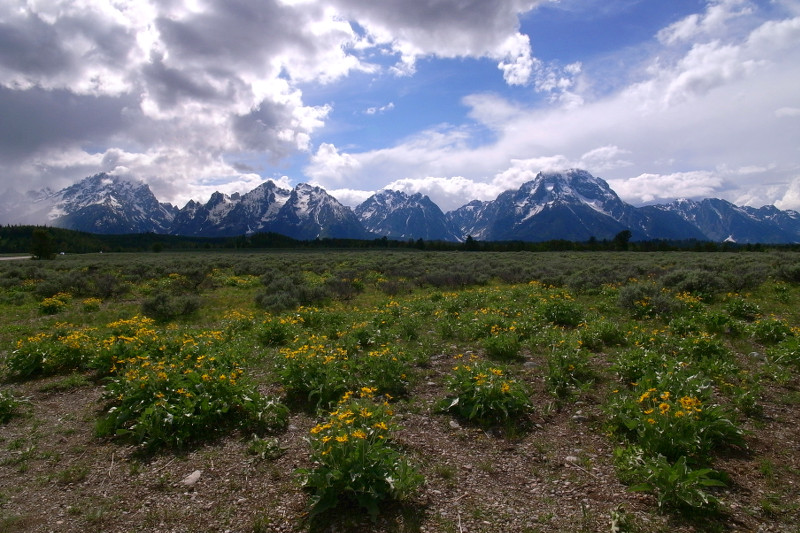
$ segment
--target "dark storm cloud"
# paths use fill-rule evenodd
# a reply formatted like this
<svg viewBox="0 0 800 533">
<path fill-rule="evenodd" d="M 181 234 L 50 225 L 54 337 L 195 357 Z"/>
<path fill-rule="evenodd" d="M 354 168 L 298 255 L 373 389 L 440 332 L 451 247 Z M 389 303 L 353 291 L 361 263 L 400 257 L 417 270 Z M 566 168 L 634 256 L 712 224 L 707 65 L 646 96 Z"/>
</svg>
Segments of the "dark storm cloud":
<svg viewBox="0 0 800 533">
<path fill-rule="evenodd" d="M 302 37 L 302 21 L 298 16 L 298 11 L 279 5 L 272 1 L 234 0 L 216 0 L 208 3 L 208 10 L 178 20 L 162 17 L 156 20 L 157 27 L 166 46 L 175 57 L 175 61 L 185 61 L 203 63 L 207 61 L 220 62 L 208 64 L 229 68 L 246 65 L 263 71 L 272 55 L 281 51 L 287 46 L 304 46 Z"/>
<path fill-rule="evenodd" d="M 391 30 L 395 37 L 408 40 L 425 53 L 448 55 L 479 55 L 495 49 L 519 27 L 519 14 L 530 10 L 543 0 L 505 0 L 497 1 L 475 0 L 418 0 L 412 3 L 405 0 L 386 0 L 379 2 L 365 2 L 361 0 L 334 0 L 333 4 L 352 16 L 361 23 L 369 22 Z"/>
<path fill-rule="evenodd" d="M 69 86 L 70 81 L 86 74 L 86 69 L 99 64 L 116 68 L 125 66 L 127 56 L 135 43 L 135 35 L 128 29 L 93 12 L 88 11 L 77 15 L 66 15 L 49 22 L 32 12 L 8 17 L 0 23 L 0 67 L 17 74 L 16 85 Z"/>
<path fill-rule="evenodd" d="M 264 100 L 258 108 L 245 115 L 235 117 L 233 121 L 234 131 L 238 139 L 246 150 L 261 151 L 270 151 L 274 160 L 286 155 L 293 147 L 290 139 L 281 138 L 281 132 L 292 119 L 291 114 L 291 109 L 285 106 Z"/>
<path fill-rule="evenodd" d="M 58 34 L 53 26 L 46 23 L 36 16 L 30 16 L 16 24 L 0 23 L 0 65 L 17 72 L 34 75 L 48 75 L 70 68 L 72 61 L 69 53 L 61 47 L 61 42 Z"/>
<path fill-rule="evenodd" d="M 153 53 L 150 63 L 143 66 L 142 73 L 149 95 L 156 100 L 161 108 L 169 108 L 174 106 L 184 99 L 206 101 L 219 100 L 224 96 L 208 84 L 207 80 L 203 80 L 203 72 L 192 73 L 165 65 L 161 56 Z"/>
<path fill-rule="evenodd" d="M 118 97 L 77 95 L 65 90 L 50 91 L 38 88 L 21 91 L 0 87 L 0 115 L 2 122 L 0 129 L 0 152 L 7 161 L 23 159 L 43 148 L 58 146 L 77 145 L 94 142 L 104 144 L 108 138 L 128 126 L 125 109 L 138 103 L 130 97 Z"/>
</svg>

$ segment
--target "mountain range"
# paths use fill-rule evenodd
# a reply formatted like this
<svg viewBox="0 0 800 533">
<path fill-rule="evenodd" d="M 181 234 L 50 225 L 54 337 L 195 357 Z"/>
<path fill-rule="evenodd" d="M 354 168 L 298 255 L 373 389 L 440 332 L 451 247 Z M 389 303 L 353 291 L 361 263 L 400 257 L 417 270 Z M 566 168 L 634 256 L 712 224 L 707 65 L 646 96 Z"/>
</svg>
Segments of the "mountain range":
<svg viewBox="0 0 800 533">
<path fill-rule="evenodd" d="M 0 222 L 8 224 L 43 224 L 101 234 L 150 233 L 208 237 L 236 236 L 271 231 L 301 240 L 324 238 L 371 239 L 384 236 L 393 239 L 463 241 L 468 238 L 487 241 L 527 241 L 611 239 L 621 231 L 629 230 L 633 240 L 699 240 L 747 243 L 800 243 L 800 213 L 768 206 L 757 208 L 736 205 L 722 199 L 681 199 L 665 204 L 636 207 L 621 200 L 605 181 L 583 170 L 574 169 L 561 172 L 541 172 L 532 180 L 489 201 L 474 200 L 447 214 L 425 195 L 382 189 L 353 209 L 346 207 L 323 189 L 302 183 L 288 191 L 269 181 L 244 194 L 214 193 L 205 204 L 192 200 L 182 208 L 159 202 L 147 185 L 135 179 L 100 173 L 59 191 L 46 190 L 24 193 L 8 191 L 0 200 Z"/>
</svg>

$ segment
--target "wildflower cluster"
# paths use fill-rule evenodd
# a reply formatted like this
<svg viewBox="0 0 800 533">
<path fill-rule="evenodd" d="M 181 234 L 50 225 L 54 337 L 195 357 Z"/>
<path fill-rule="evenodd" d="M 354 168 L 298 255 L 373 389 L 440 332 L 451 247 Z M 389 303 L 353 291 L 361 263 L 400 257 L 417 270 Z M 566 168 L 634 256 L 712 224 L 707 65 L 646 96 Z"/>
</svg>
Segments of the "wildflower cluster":
<svg viewBox="0 0 800 533">
<path fill-rule="evenodd" d="M 545 377 L 545 383 L 549 391 L 555 396 L 561 399 L 569 398 L 577 391 L 587 387 L 593 383 L 595 376 L 590 364 L 590 353 L 582 347 L 582 341 L 578 340 L 574 347 L 563 341 L 553 345 L 547 355 L 547 373 Z"/>
<path fill-rule="evenodd" d="M 311 506 L 314 515 L 335 507 L 342 501 L 351 501 L 366 509 L 373 518 L 377 516 L 379 504 L 385 500 L 403 498 L 421 483 L 422 478 L 411 464 L 393 445 L 391 435 L 395 428 L 392 420 L 393 412 L 386 396 L 382 402 L 374 396 L 377 391 L 375 387 L 363 387 L 355 392 L 349 391 L 344 394 L 334 410 L 329 412 L 324 421 L 311 428 L 309 437 L 312 453 L 313 469 L 298 470 L 305 488 L 312 492 Z"/>
<path fill-rule="evenodd" d="M 173 336 L 159 331 L 160 344 L 155 345 L 146 337 L 142 339 L 119 336 L 108 347 L 114 353 L 106 388 L 106 396 L 110 402 L 108 412 L 98 421 L 97 430 L 99 435 L 128 435 L 145 448 L 169 447 L 180 448 L 186 444 L 207 437 L 224 428 L 235 426 L 256 430 L 265 430 L 285 424 L 288 410 L 274 400 L 262 397 L 254 386 L 243 381 L 243 369 L 223 348 L 221 332 L 205 332 L 192 336 Z M 137 344 L 137 349 L 127 351 L 130 347 Z"/>
<path fill-rule="evenodd" d="M 93 338 L 94 328 L 78 328 L 65 324 L 59 324 L 49 333 L 43 332 L 18 340 L 15 345 L 15 349 L 5 358 L 7 376 L 14 379 L 23 379 L 33 377 L 37 375 L 48 375 L 67 371 L 87 369 L 93 362 L 96 352 L 96 344 Z"/>
<path fill-rule="evenodd" d="M 83 311 L 88 312 L 93 312 L 99 310 L 102 303 L 101 299 L 93 297 L 82 300 L 82 305 Z"/>
<path fill-rule="evenodd" d="M 481 342 L 488 357 L 501 360 L 511 360 L 518 357 L 521 347 L 520 335 L 517 331 L 516 325 L 513 324 L 505 328 L 499 325 L 493 325 L 490 331 L 490 335 Z"/>
<path fill-rule="evenodd" d="M 710 466 L 713 448 L 721 446 L 744 446 L 743 432 L 730 418 L 722 407 L 710 401 L 710 386 L 700 378 L 679 372 L 663 373 L 662 379 L 647 379 L 622 392 L 615 390 L 607 406 L 612 433 L 626 440 L 628 444 L 617 451 L 617 464 L 621 474 L 635 483 L 631 490 L 648 490 L 656 493 L 660 506 L 667 505 L 679 508 L 697 508 L 717 505 L 717 498 L 707 492 L 706 488 L 722 485 L 716 472 Z"/>
<path fill-rule="evenodd" d="M 268 315 L 256 328 L 256 336 L 260 343 L 265 346 L 284 346 L 296 338 L 299 332 L 299 325 L 302 324 L 302 319 L 297 316 L 276 316 Z"/>
<path fill-rule="evenodd" d="M 455 357 L 459 364 L 453 367 L 453 371 L 447 382 L 451 396 L 441 401 L 439 407 L 471 422 L 486 426 L 519 422 L 531 411 L 532 407 L 527 390 L 523 384 L 510 376 L 507 368 L 501 365 L 479 360 L 473 355 L 464 360 L 464 355 L 460 354 Z"/>
<path fill-rule="evenodd" d="M 361 351 L 352 354 L 339 343 L 324 336 L 312 336 L 301 346 L 280 348 L 278 364 L 278 372 L 284 386 L 289 393 L 315 402 L 319 405 L 327 405 L 358 384 L 368 384 L 377 388 L 381 393 L 403 394 L 408 384 L 410 369 L 410 358 L 404 353 L 396 348 L 384 345 Z"/>
<path fill-rule="evenodd" d="M 641 384 L 629 392 L 618 393 L 610 405 L 611 420 L 616 430 L 643 448 L 646 453 L 652 455 L 662 455 L 673 461 L 683 455 L 694 461 L 701 463 L 708 461 L 713 447 L 721 445 L 744 445 L 743 434 L 720 406 L 703 400 L 706 390 L 685 391 L 675 394 L 668 389 Z"/>
<path fill-rule="evenodd" d="M 253 313 L 248 311 L 242 311 L 238 309 L 233 309 L 226 312 L 222 318 L 222 328 L 229 337 L 239 333 L 249 330 L 253 328 L 255 318 Z"/>
<path fill-rule="evenodd" d="M 66 309 L 72 298 L 71 294 L 63 292 L 60 292 L 50 297 L 44 298 L 39 305 L 39 311 L 43 314 L 56 314 Z"/>
<path fill-rule="evenodd" d="M 576 327 L 584 321 L 584 315 L 581 306 L 573 300 L 572 296 L 566 292 L 561 293 L 554 293 L 540 303 L 538 311 L 545 320 L 557 326 Z"/>
</svg>

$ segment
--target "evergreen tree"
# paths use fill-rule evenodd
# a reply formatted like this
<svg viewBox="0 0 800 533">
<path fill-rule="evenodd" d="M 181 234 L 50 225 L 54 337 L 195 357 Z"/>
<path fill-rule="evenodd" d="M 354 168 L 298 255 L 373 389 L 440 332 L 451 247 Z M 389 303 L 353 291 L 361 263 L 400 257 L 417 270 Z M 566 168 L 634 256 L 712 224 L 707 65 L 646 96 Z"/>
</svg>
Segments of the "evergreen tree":
<svg viewBox="0 0 800 533">
<path fill-rule="evenodd" d="M 35 259 L 55 259 L 55 243 L 52 235 L 44 229 L 40 228 L 35 228 L 32 233 L 31 253 Z"/>
</svg>

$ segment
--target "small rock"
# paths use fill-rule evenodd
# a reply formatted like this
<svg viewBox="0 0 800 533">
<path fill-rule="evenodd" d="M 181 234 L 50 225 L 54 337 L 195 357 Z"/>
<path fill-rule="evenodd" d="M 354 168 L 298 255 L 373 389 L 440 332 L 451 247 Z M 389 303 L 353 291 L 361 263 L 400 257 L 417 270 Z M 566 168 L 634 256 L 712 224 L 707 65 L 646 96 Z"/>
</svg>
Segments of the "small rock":
<svg viewBox="0 0 800 533">
<path fill-rule="evenodd" d="M 450 428 L 456 430 L 461 428 L 461 427 L 458 422 L 457 422 L 454 420 L 450 420 L 449 423 Z"/>
<path fill-rule="evenodd" d="M 570 455 L 570 456 L 565 457 L 565 461 L 569 463 L 577 463 L 579 459 L 578 458 L 578 457 Z"/>
<path fill-rule="evenodd" d="M 201 476 L 201 470 L 196 470 L 184 478 L 181 482 L 184 485 L 188 487 L 193 487 L 197 483 Z"/>
</svg>

